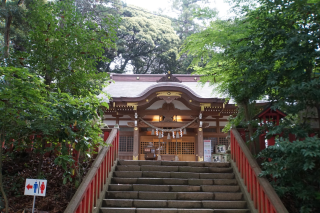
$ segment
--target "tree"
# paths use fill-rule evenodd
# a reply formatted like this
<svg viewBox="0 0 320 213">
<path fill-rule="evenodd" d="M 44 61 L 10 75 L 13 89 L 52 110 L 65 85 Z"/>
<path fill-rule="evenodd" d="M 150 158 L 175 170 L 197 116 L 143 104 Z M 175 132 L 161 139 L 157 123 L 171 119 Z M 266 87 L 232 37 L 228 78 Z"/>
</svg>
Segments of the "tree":
<svg viewBox="0 0 320 213">
<path fill-rule="evenodd" d="M 54 3 L 43 3 L 35 1 L 31 7 L 35 9 L 29 11 L 28 16 L 29 25 L 32 27 L 27 38 L 31 41 L 24 52 L 17 53 L 9 65 L 28 67 L 34 73 L 42 77 L 48 87 L 48 90 L 57 92 L 58 87 L 63 92 L 69 93 L 73 95 L 80 95 L 85 96 L 100 92 L 101 88 L 108 77 L 108 73 L 96 73 L 96 61 L 106 61 L 107 59 L 103 56 L 104 48 L 109 48 L 114 47 L 115 35 L 115 29 L 111 27 L 107 29 L 100 27 L 92 18 L 89 14 L 79 14 L 74 8 L 72 1 L 66 1 Z M 104 25 L 109 25 L 114 26 L 114 19 L 103 18 Z"/>
<path fill-rule="evenodd" d="M 32 130 L 28 128 L 29 122 L 35 119 L 48 116 L 48 112 L 44 105 L 47 101 L 42 94 L 46 93 L 44 85 L 38 77 L 30 73 L 26 69 L 12 68 L 0 68 L 0 74 L 1 78 L 0 85 L 0 107 L 1 111 L 0 118 L 0 135 L 1 139 L 0 154 L 0 187 L 2 195 L 5 201 L 6 213 L 8 212 L 8 200 L 3 188 L 2 175 L 3 144 L 5 141 L 8 146 L 14 141 L 12 140 L 19 141 L 28 137 Z M 29 129 L 29 131 L 20 131 L 22 129 Z"/>
<path fill-rule="evenodd" d="M 320 164 L 320 142 L 319 138 L 313 137 L 308 137 L 303 141 L 296 141 L 290 142 L 287 140 L 281 140 L 277 141 L 275 146 L 268 147 L 259 154 L 259 157 L 263 159 L 272 159 L 272 161 L 263 161 L 262 165 L 263 171 L 260 176 L 266 176 L 270 180 L 273 187 L 280 197 L 285 197 L 285 204 L 289 204 L 287 209 L 291 212 L 300 212 L 304 213 L 311 212 L 319 212 L 320 208 L 319 201 L 320 197 L 319 188 L 318 190 L 320 172 L 319 168 Z"/>
<path fill-rule="evenodd" d="M 17 50 L 11 53 L 3 65 L 8 67 L 3 68 L 0 75 L 2 79 L 0 90 L 1 113 L 1 142 L 5 141 L 7 145 L 30 146 L 30 136 L 37 134 L 39 139 L 33 139 L 33 147 L 37 153 L 41 154 L 48 151 L 45 147 L 46 142 L 54 144 L 52 148 L 61 152 L 55 162 L 60 165 L 66 170 L 64 182 L 70 178 L 70 170 L 76 169 L 68 146 L 72 145 L 76 150 L 85 152 L 92 147 L 103 143 L 101 136 L 100 121 L 103 108 L 108 107 L 107 103 L 102 102 L 97 96 L 102 90 L 109 78 L 107 73 L 97 72 L 96 67 L 97 61 L 107 61 L 102 55 L 105 49 L 114 47 L 116 38 L 115 28 L 117 20 L 108 16 L 101 18 L 99 23 L 87 12 L 81 13 L 77 11 L 72 0 L 53 2 L 32 1 L 26 16 L 27 23 L 30 28 L 26 35 L 29 42 L 24 47 L 24 51 Z M 40 171 L 42 162 L 40 157 L 38 172 Z M 0 179 L 0 187 L 3 193 L 3 186 Z M 1 147 L 1 156 L 3 151 Z"/>
<path fill-rule="evenodd" d="M 114 60 L 115 68 L 111 70 L 114 72 L 124 72 L 128 69 L 128 65 L 132 67 L 133 73 L 139 73 L 143 74 L 148 73 L 163 73 L 166 71 L 174 69 L 178 49 L 179 39 L 174 32 L 169 19 L 164 18 L 153 15 L 147 12 L 141 11 L 143 9 L 133 6 L 123 9 L 123 14 L 122 21 L 117 34 L 119 39 L 117 43 L 117 56 Z"/>
<path fill-rule="evenodd" d="M 266 174 L 274 174 L 282 178 L 302 173 L 307 174 L 309 167 L 302 169 L 300 165 L 290 167 L 291 173 L 287 173 L 281 166 L 288 163 L 294 165 L 297 159 L 296 154 L 300 156 L 306 155 L 313 148 L 308 142 L 318 142 L 317 137 L 309 138 L 310 128 L 306 117 L 299 116 L 301 112 L 315 107 L 318 111 L 318 120 L 320 115 L 319 107 L 320 93 L 319 87 L 320 83 L 319 73 L 319 16 L 320 2 L 303 0 L 293 1 L 289 0 L 283 1 L 276 1 L 260 0 L 259 7 L 247 11 L 244 16 L 223 24 L 218 28 L 213 27 L 219 25 L 220 21 L 213 22 L 209 28 L 188 38 L 184 45 L 184 51 L 195 56 L 193 64 L 197 73 L 204 74 L 203 81 L 209 80 L 213 83 L 218 82 L 222 92 L 226 93 L 229 98 L 235 99 L 238 104 L 252 104 L 256 100 L 264 98 L 273 104 L 273 109 L 280 109 L 289 114 L 277 127 L 272 122 L 262 127 L 268 130 L 267 136 L 281 135 L 287 142 L 289 133 L 294 134 L 298 140 L 306 140 L 305 144 L 298 143 L 291 145 L 278 144 L 263 153 L 264 158 L 275 158 L 275 162 L 265 163 Z M 304 188 L 294 186 L 298 182 L 290 180 L 278 185 L 278 187 L 287 187 L 284 192 L 280 193 L 282 197 L 286 195 L 293 196 L 293 200 L 300 200 L 299 211 L 312 212 L 314 207 L 304 206 L 300 199 L 307 201 L 314 200 L 314 193 L 306 194 L 304 190 L 297 194 L 292 193 L 290 189 Z M 248 128 L 254 122 L 245 112 Z M 306 165 L 318 172 L 319 169 L 307 160 Z M 205 67 L 196 66 L 199 61 L 204 61 Z M 302 153 L 297 153 L 298 147 L 303 149 Z M 303 118 L 298 121 L 297 116 Z M 316 152 L 312 158 L 316 158 Z M 278 161 L 282 163 L 277 166 Z"/>
<path fill-rule="evenodd" d="M 280 3 L 281 7 L 276 3 L 265 1 L 260 1 L 261 6 L 255 10 L 249 12 L 246 16 L 233 21 L 234 27 L 219 25 L 223 28 L 210 28 L 190 38 L 185 45 L 185 51 L 189 51 L 194 55 L 199 54 L 192 64 L 196 65 L 201 60 L 207 60 L 204 68 L 196 67 L 198 72 L 206 75 L 213 82 L 214 78 L 223 80 L 222 85 L 225 85 L 226 91 L 230 93 L 230 97 L 237 99 L 239 92 L 250 97 L 251 102 L 262 97 L 268 97 L 270 101 L 275 102 L 274 107 L 279 108 L 291 114 L 297 114 L 304 109 L 315 106 L 320 95 L 317 87 L 319 79 L 313 74 L 317 71 L 318 46 L 317 19 L 318 4 L 309 5 L 307 1 L 287 1 Z M 245 83 L 236 89 L 229 88 L 229 86 L 235 86 L 241 82 Z M 219 37 L 228 39 L 224 43 Z M 230 81 L 233 77 L 234 81 Z"/>
<path fill-rule="evenodd" d="M 4 25 L 0 27 L 3 34 L 3 58 L 9 58 L 10 46 L 10 41 L 14 40 L 14 48 L 18 49 L 22 48 L 20 43 L 24 41 L 25 41 L 25 37 L 21 30 L 24 31 L 28 27 L 26 22 L 25 21 L 26 7 L 28 7 L 30 1 L 26 0 L 16 0 L 12 1 L 2 0 L 2 4 L 0 10 L 0 18 Z"/>
<path fill-rule="evenodd" d="M 179 45 L 181 47 L 186 38 L 194 34 L 199 32 L 205 28 L 206 23 L 216 17 L 218 13 L 215 9 L 208 7 L 210 1 L 206 0 L 171 0 L 171 8 L 174 13 L 178 14 L 178 18 L 172 21 L 172 25 L 174 29 L 179 37 L 181 42 Z M 193 60 L 193 56 L 190 54 L 183 54 L 179 53 L 180 56 L 177 61 L 177 67 L 175 71 L 177 73 L 191 73 L 195 70 L 190 66 Z"/>
</svg>

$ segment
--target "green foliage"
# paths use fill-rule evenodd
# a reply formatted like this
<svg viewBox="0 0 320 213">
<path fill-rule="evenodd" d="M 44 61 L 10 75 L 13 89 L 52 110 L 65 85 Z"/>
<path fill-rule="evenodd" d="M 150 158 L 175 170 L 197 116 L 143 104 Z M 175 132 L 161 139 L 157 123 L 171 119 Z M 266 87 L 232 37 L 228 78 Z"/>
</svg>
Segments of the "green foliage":
<svg viewBox="0 0 320 213">
<path fill-rule="evenodd" d="M 29 2 L 26 22 L 28 23 L 31 29 L 26 35 L 30 42 L 24 46 L 25 50 L 13 52 L 4 65 L 13 67 L 5 67 L 0 69 L 1 83 L 0 91 L 1 123 L 1 141 L 5 140 L 7 146 L 14 144 L 16 148 L 24 149 L 30 146 L 32 141 L 36 153 L 42 154 L 49 151 L 56 151 L 59 155 L 57 163 L 66 169 L 66 178 L 74 167 L 72 161 L 66 160 L 72 158 L 67 147 L 70 143 L 77 151 L 86 152 L 98 144 L 104 145 L 100 136 L 101 130 L 100 117 L 103 113 L 102 109 L 108 107 L 107 103 L 101 101 L 97 96 L 101 91 L 109 77 L 108 73 L 96 72 L 96 62 L 108 60 L 103 55 L 105 48 L 114 48 L 116 37 L 115 27 L 117 23 L 116 18 L 110 15 L 106 15 L 98 21 L 92 16 L 92 12 L 81 10 L 80 5 L 77 11 L 74 6 L 73 1 L 65 1 L 51 2 L 33 1 Z M 53 147 L 45 148 L 46 143 L 51 143 Z M 32 134 L 42 136 L 31 139 Z M 25 67 L 29 68 L 17 68 L 15 67 Z"/>
<path fill-rule="evenodd" d="M 86 96 L 92 93 L 99 93 L 104 82 L 108 76 L 106 73 L 97 73 L 95 65 L 97 61 L 105 61 L 108 59 L 103 56 L 104 48 L 114 48 L 115 32 L 114 28 L 102 28 L 87 14 L 83 15 L 76 11 L 72 2 L 68 0 L 45 4 L 38 1 L 33 2 L 31 9 L 28 13 L 28 23 L 32 27 L 28 36 L 29 42 L 25 52 L 20 52 L 14 57 L 10 63 L 14 66 L 22 65 L 29 67 L 30 70 L 45 79 L 45 83 L 53 91 L 57 91 L 57 87 L 63 92 L 67 92 L 76 95 Z M 115 22 L 115 18 L 107 16 L 102 20 L 105 25 Z"/>
<path fill-rule="evenodd" d="M 208 7 L 210 2 L 207 0 L 171 0 L 171 7 L 172 11 L 178 15 L 178 18 L 171 23 L 173 27 L 182 42 L 179 45 L 179 54 L 180 56 L 176 62 L 177 64 L 175 73 L 192 73 L 194 70 L 191 65 L 193 60 L 196 55 L 190 54 L 186 54 L 186 51 L 181 51 L 181 47 L 187 38 L 193 35 L 202 31 L 205 27 L 209 21 L 214 19 L 218 13 L 216 10 Z M 198 65 L 202 67 L 204 65 L 200 63 Z"/>
<path fill-rule="evenodd" d="M 182 53 L 188 53 L 194 57 L 192 65 L 198 74 L 204 75 L 202 82 L 209 81 L 213 84 L 218 82 L 221 93 L 234 100 L 245 108 L 256 101 L 263 98 L 273 102 L 274 109 L 281 109 L 287 113 L 296 116 L 304 109 L 316 107 L 319 111 L 320 95 L 318 70 L 319 50 L 319 35 L 318 31 L 320 6 L 319 2 L 311 4 L 307 0 L 291 1 L 273 1 L 261 0 L 258 7 L 253 6 L 251 1 L 246 1 L 250 6 L 246 8 L 246 15 L 233 20 L 223 21 L 219 20 L 212 22 L 208 28 L 187 38 L 184 44 Z M 249 112 L 245 116 L 249 126 L 252 117 Z M 305 124 L 303 129 L 306 133 L 308 129 Z M 239 4 L 244 1 L 234 1 Z"/>
<path fill-rule="evenodd" d="M 47 102 L 44 95 L 46 94 L 45 86 L 42 82 L 36 75 L 29 73 L 27 69 L 15 68 L 11 67 L 5 68 L 7 67 L 1 68 L 0 66 L 0 74 L 2 81 L 0 85 L 0 108 L 1 112 L 0 119 L 1 136 L 4 137 L 4 133 L 6 133 L 7 140 L 12 137 L 16 138 L 16 133 L 20 131 L 18 130 L 23 127 L 28 129 L 28 124 L 30 120 L 44 116 L 48 116 L 49 112 L 44 106 Z"/>
<path fill-rule="evenodd" d="M 270 146 L 259 154 L 259 157 L 266 160 L 262 164 L 263 171 L 260 176 L 269 177 L 273 186 L 280 197 L 291 197 L 293 200 L 292 204 L 302 212 L 319 212 L 320 208 L 319 201 L 319 187 L 320 181 L 319 177 L 320 173 L 320 139 L 316 137 L 308 137 L 303 141 L 295 141 L 291 143 L 287 140 L 278 140 L 275 146 Z"/>
<path fill-rule="evenodd" d="M 124 72 L 128 70 L 128 65 L 132 66 L 133 72 L 142 74 L 149 73 L 163 73 L 169 70 L 175 70 L 177 53 L 178 53 L 178 45 L 180 41 L 178 37 L 171 26 L 171 21 L 165 18 L 153 15 L 147 12 L 143 12 L 143 9 L 131 5 L 123 9 L 122 17 L 122 21 L 117 33 L 118 37 L 116 55 L 114 59 L 115 66 L 112 70 L 112 72 Z"/>
</svg>

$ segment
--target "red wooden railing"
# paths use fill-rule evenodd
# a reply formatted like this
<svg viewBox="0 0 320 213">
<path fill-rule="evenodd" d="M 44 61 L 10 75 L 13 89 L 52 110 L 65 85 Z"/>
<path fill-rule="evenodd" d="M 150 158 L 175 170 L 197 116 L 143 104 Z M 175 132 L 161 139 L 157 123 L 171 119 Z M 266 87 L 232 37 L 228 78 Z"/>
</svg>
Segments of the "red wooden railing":
<svg viewBox="0 0 320 213">
<path fill-rule="evenodd" d="M 230 132 L 231 148 L 231 158 L 235 163 L 247 189 L 248 193 L 249 192 L 255 208 L 257 209 L 259 213 L 288 213 L 282 202 L 266 178 L 259 177 L 261 170 L 258 164 L 252 155 L 250 151 L 237 130 L 233 128 Z"/>
<path fill-rule="evenodd" d="M 102 148 L 92 165 L 91 168 L 82 182 L 66 209 L 64 213 L 92 213 L 95 206 L 97 206 L 97 201 L 102 194 L 104 188 L 106 184 L 112 168 L 116 162 L 118 158 L 119 138 L 119 133 L 118 129 L 113 129 L 110 133 L 105 131 L 105 136 L 104 138 L 109 146 Z M 106 140 L 106 135 L 108 136 Z"/>
</svg>

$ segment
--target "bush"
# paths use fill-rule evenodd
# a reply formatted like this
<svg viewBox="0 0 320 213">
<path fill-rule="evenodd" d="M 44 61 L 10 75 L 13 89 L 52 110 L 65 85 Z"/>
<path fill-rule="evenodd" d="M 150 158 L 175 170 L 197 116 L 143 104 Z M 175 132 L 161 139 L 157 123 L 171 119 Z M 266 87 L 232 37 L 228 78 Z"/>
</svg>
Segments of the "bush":
<svg viewBox="0 0 320 213">
<path fill-rule="evenodd" d="M 259 175 L 264 176 L 270 179 L 271 183 L 278 194 L 283 199 L 290 198 L 292 202 L 289 204 L 295 206 L 301 213 L 310 212 L 320 212 L 320 188 L 319 190 L 320 182 L 320 139 L 316 137 L 308 137 L 303 141 L 295 141 L 291 143 L 286 139 L 279 139 L 274 146 L 271 146 L 261 152 L 258 157 L 264 160 L 262 167 L 263 172 Z"/>
</svg>

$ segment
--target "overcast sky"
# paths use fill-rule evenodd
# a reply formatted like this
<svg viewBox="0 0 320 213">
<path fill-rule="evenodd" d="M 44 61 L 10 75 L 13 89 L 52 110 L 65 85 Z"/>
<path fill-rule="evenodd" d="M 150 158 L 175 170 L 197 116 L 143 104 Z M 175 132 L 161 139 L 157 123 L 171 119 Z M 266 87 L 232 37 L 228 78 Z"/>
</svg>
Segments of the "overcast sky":
<svg viewBox="0 0 320 213">
<path fill-rule="evenodd" d="M 170 8 L 171 6 L 169 2 L 169 0 L 125 0 L 126 3 L 129 4 L 135 5 L 146 9 L 152 12 L 157 11 L 159 7 L 160 8 Z M 228 17 L 228 15 L 229 5 L 222 0 L 210 0 L 211 4 L 210 7 L 215 8 L 219 11 L 219 16 L 220 18 L 224 18 Z M 174 14 L 167 13 L 169 14 L 166 14 L 174 17 Z"/>
</svg>

